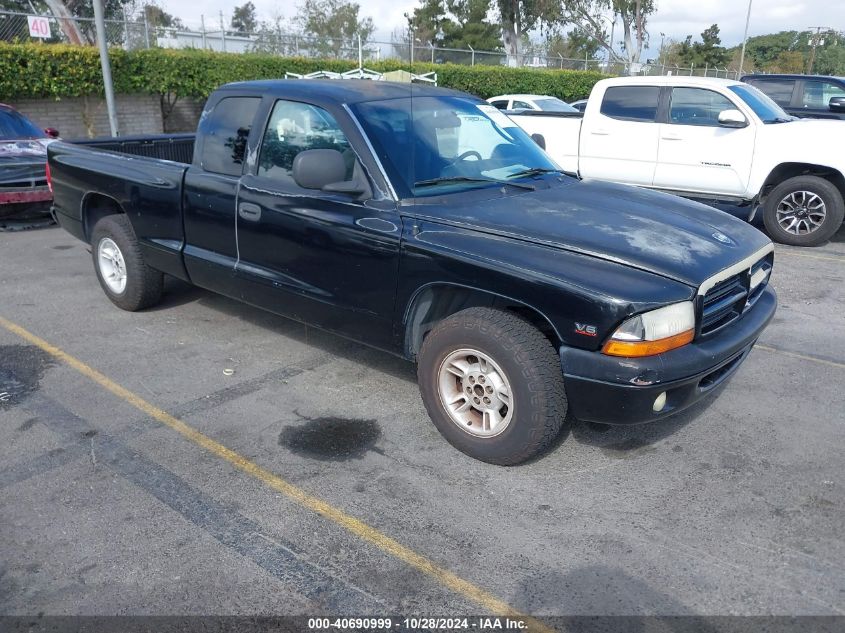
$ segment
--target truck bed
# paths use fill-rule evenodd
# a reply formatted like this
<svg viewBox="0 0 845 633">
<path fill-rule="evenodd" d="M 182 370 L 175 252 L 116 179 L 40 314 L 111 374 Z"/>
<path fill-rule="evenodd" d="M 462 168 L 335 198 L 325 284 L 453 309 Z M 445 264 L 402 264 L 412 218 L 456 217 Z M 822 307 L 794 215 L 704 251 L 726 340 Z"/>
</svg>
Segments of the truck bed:
<svg viewBox="0 0 845 633">
<path fill-rule="evenodd" d="M 58 222 L 79 239 L 89 242 L 93 224 L 103 215 L 110 213 L 115 206 L 133 215 L 133 224 L 146 260 L 154 267 L 179 277 L 186 277 L 180 254 L 184 238 L 182 219 L 182 198 L 184 177 L 192 157 L 194 135 L 96 139 L 76 143 L 56 142 L 49 145 L 48 152 L 52 181 L 62 185 L 54 188 L 54 213 Z"/>
<path fill-rule="evenodd" d="M 195 133 L 182 133 L 179 134 L 145 135 L 117 137 L 102 137 L 90 139 L 75 139 L 68 142 L 90 148 L 161 159 L 190 164 L 193 156 L 195 137 Z"/>
<path fill-rule="evenodd" d="M 578 174 L 578 161 L 580 133 L 583 113 L 567 113 L 520 110 L 505 112 L 519 127 L 537 140 L 536 134 L 542 136 L 545 143 L 546 152 L 566 173 Z"/>
</svg>

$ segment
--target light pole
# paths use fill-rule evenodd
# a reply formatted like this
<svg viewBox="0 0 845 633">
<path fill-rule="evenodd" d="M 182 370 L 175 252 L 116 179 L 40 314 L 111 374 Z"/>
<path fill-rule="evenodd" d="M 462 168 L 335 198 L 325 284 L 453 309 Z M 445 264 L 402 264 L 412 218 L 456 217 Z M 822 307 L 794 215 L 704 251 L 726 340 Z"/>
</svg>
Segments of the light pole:
<svg viewBox="0 0 845 633">
<path fill-rule="evenodd" d="M 661 32 L 660 34 L 661 38 L 661 44 L 659 52 L 659 60 L 661 64 L 661 74 L 665 74 L 665 54 L 664 49 L 665 33 Z"/>
<path fill-rule="evenodd" d="M 114 98 L 112 76 L 104 23 L 104 13 L 102 0 L 93 0 L 96 34 L 98 42 L 105 94 L 111 135 L 115 138 L 119 133 Z"/>
<path fill-rule="evenodd" d="M 740 60 L 738 76 L 737 79 L 742 75 L 747 42 L 748 36 L 748 31 L 749 27 L 752 4 L 752 0 L 749 0 L 748 5 L 746 21 L 744 34 Z"/>
</svg>

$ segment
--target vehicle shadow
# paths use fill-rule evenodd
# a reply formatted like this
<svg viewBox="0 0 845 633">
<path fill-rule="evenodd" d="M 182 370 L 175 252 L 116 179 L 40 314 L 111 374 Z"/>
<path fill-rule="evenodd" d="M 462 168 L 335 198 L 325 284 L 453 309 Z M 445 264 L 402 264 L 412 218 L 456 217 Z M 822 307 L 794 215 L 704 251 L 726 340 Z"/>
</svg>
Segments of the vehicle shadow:
<svg viewBox="0 0 845 633">
<path fill-rule="evenodd" d="M 554 452 L 571 437 L 575 442 L 597 447 L 609 457 L 624 459 L 654 450 L 653 445 L 670 436 L 694 421 L 706 412 L 715 402 L 731 382 L 732 376 L 719 386 L 709 395 L 686 410 L 659 420 L 638 424 L 616 425 L 595 423 L 579 420 L 569 413 L 562 432 L 549 447 L 546 453 Z"/>
<path fill-rule="evenodd" d="M 145 310 L 147 312 L 157 312 L 170 309 L 198 301 L 204 297 L 213 293 L 168 275 L 164 276 L 164 293 L 162 299 L 158 304 Z"/>
<path fill-rule="evenodd" d="M 564 573 L 552 568 L 538 569 L 536 573 L 522 582 L 510 602 L 525 612 L 533 614 L 553 629 L 563 631 L 576 630 L 582 633 L 617 630 L 635 633 L 642 631 L 706 632 L 718 630 L 708 624 L 706 617 L 695 617 L 695 611 L 668 594 L 655 589 L 642 579 L 629 575 L 622 567 L 594 564 L 569 570 Z M 621 554 L 629 548 L 624 539 L 606 535 L 599 544 L 611 556 L 617 549 Z M 561 614 L 550 617 L 539 614 Z"/>
<path fill-rule="evenodd" d="M 342 359 L 361 364 L 404 381 L 416 383 L 416 370 L 413 364 L 401 358 L 380 350 L 304 324 L 299 322 L 212 292 L 190 286 L 179 281 L 180 287 L 174 286 L 163 302 L 154 309 L 162 309 L 196 302 L 232 318 L 235 321 L 241 321 L 328 353 L 335 355 Z"/>
<path fill-rule="evenodd" d="M 417 383 L 415 365 L 401 358 L 299 322 L 188 284 L 179 280 L 168 278 L 165 287 L 165 295 L 161 303 L 148 311 L 164 310 L 196 302 L 232 318 L 317 349 L 410 383 Z M 681 413 L 653 422 L 633 425 L 605 425 L 582 421 L 569 414 L 561 432 L 544 453 L 553 452 L 571 437 L 580 443 L 596 446 L 612 456 L 620 458 L 649 450 L 650 446 L 673 434 L 705 413 L 731 381 L 732 376 L 706 398 Z M 543 458 L 539 455 L 528 462 Z"/>
</svg>

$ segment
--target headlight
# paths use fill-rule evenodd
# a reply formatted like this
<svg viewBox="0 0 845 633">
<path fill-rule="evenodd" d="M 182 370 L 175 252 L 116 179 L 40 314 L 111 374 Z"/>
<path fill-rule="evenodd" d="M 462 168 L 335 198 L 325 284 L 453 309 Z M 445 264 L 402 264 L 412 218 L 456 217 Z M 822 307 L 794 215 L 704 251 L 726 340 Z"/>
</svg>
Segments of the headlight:
<svg viewBox="0 0 845 633">
<path fill-rule="evenodd" d="M 689 301 L 670 305 L 632 317 L 624 322 L 613 334 L 603 347 L 603 353 L 614 356 L 635 357 L 656 355 L 688 344 L 693 340 L 695 331 L 695 316 L 693 302 Z"/>
</svg>

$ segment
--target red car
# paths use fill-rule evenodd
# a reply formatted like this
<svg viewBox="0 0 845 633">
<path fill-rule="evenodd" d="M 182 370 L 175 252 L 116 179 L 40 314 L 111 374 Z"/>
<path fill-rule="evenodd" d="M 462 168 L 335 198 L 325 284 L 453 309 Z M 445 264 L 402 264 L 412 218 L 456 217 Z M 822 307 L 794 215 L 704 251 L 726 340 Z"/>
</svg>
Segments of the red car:
<svg viewBox="0 0 845 633">
<path fill-rule="evenodd" d="M 52 197 L 46 178 L 47 145 L 59 135 L 57 130 L 50 128 L 42 130 L 11 106 L 0 104 L 0 219 L 27 219 L 48 214 Z"/>
</svg>

